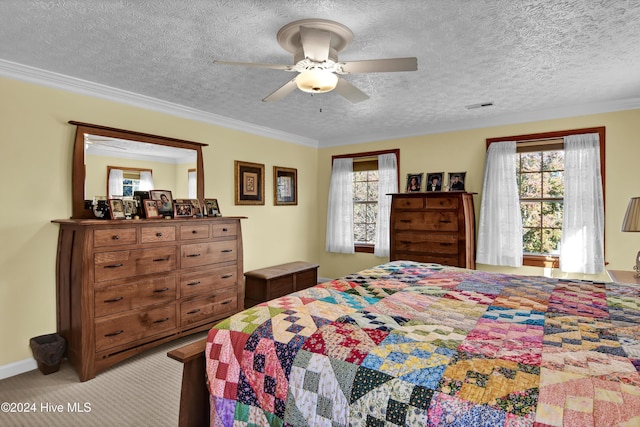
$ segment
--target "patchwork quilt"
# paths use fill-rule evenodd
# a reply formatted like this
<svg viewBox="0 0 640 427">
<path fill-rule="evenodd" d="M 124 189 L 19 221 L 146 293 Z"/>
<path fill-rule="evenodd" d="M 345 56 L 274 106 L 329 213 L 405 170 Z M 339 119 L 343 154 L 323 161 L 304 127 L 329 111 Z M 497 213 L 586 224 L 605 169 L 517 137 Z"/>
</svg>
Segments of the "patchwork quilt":
<svg viewBox="0 0 640 427">
<path fill-rule="evenodd" d="M 640 286 L 500 274 L 405 261 L 387 263 L 252 307 L 221 322 L 209 332 L 206 349 L 206 366 L 213 426 L 618 426 L 640 426 Z"/>
</svg>

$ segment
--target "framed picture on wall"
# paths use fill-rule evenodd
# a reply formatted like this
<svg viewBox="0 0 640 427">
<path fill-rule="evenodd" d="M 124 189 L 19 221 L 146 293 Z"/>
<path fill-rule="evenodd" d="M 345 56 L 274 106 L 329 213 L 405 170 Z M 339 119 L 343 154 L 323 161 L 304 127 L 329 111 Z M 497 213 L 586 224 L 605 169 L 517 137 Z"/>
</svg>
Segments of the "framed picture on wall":
<svg viewBox="0 0 640 427">
<path fill-rule="evenodd" d="M 438 191 L 442 191 L 444 172 L 430 172 L 426 174 L 427 180 L 425 187 L 427 192 Z"/>
<path fill-rule="evenodd" d="M 235 205 L 264 205 L 264 164 L 253 163 L 240 161 L 235 161 Z"/>
<path fill-rule="evenodd" d="M 465 191 L 466 172 L 449 172 L 448 185 L 449 191 Z"/>
<path fill-rule="evenodd" d="M 422 187 L 422 182 L 424 174 L 422 173 L 416 173 L 412 174 L 407 174 L 406 192 L 420 192 Z"/>
<path fill-rule="evenodd" d="M 124 209 L 124 205 L 122 199 L 108 199 L 108 202 L 110 210 L 110 215 L 111 219 L 126 219 L 126 217 Z"/>
<path fill-rule="evenodd" d="M 275 166 L 273 167 L 274 179 L 274 205 L 278 206 L 281 205 L 297 205 L 297 169 Z"/>
</svg>

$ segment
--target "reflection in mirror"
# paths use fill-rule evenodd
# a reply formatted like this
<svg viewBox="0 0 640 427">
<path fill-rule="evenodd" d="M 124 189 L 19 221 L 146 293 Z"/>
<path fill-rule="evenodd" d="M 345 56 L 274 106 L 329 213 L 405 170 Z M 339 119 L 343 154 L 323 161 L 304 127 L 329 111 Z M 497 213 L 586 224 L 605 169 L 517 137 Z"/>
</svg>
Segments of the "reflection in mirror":
<svg viewBox="0 0 640 427">
<path fill-rule="evenodd" d="M 93 213 L 85 205 L 84 201 L 112 197 L 128 197 L 130 193 L 150 185 L 150 189 L 164 189 L 171 190 L 176 198 L 196 198 L 200 200 L 204 199 L 204 177 L 201 148 L 206 144 L 117 129 L 70 121 L 77 126 L 74 150 L 73 175 L 73 218 L 93 218 Z M 110 176 L 115 177 L 110 184 Z"/>
</svg>

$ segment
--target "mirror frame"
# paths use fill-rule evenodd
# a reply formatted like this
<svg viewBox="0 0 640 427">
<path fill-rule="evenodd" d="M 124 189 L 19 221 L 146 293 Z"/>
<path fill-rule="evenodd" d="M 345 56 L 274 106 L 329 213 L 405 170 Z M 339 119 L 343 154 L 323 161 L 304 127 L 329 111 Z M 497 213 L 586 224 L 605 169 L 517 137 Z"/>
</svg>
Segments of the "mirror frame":
<svg viewBox="0 0 640 427">
<path fill-rule="evenodd" d="M 72 214 L 71 219 L 95 219 L 91 209 L 85 209 L 84 203 L 85 197 L 85 180 L 86 178 L 84 133 L 102 136 L 161 145 L 194 150 L 197 154 L 196 172 L 197 188 L 197 197 L 201 202 L 204 198 L 204 172 L 202 150 L 207 144 L 172 138 L 132 131 L 73 121 L 67 123 L 77 126 L 74 145 L 72 169 Z"/>
</svg>

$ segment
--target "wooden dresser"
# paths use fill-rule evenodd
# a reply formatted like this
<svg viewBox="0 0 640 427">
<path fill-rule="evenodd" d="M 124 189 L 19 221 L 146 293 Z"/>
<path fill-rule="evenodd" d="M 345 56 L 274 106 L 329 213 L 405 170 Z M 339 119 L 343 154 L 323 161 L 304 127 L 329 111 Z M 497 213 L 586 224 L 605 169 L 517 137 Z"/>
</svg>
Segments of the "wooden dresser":
<svg viewBox="0 0 640 427">
<path fill-rule="evenodd" d="M 67 356 L 78 372 L 81 381 L 89 380 L 109 366 L 149 348 L 185 335 L 208 329 L 216 322 L 243 309 L 244 293 L 243 280 L 243 257 L 240 218 L 217 218 L 154 220 L 55 220 L 60 226 L 57 257 L 57 332 L 67 340 Z"/>
<path fill-rule="evenodd" d="M 475 269 L 475 218 L 473 202 L 473 193 L 461 192 L 428 192 L 424 193 L 402 193 L 392 194 L 392 204 L 390 220 L 390 260 L 411 260 L 421 262 L 430 262 Z"/>
</svg>

